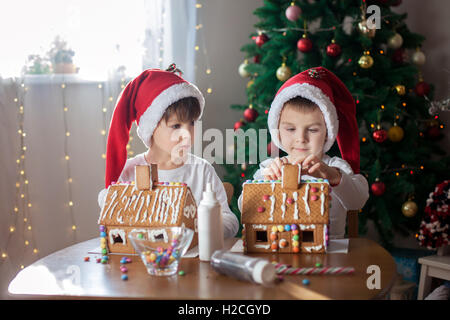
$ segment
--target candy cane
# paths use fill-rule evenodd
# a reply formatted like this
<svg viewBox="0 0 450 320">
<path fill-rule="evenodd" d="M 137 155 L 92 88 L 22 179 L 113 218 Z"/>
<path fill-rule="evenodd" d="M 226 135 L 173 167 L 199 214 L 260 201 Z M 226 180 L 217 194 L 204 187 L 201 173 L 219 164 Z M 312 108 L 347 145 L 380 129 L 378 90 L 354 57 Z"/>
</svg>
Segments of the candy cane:
<svg viewBox="0 0 450 320">
<path fill-rule="evenodd" d="M 276 269 L 277 274 L 288 275 L 320 275 L 329 274 L 334 275 L 351 274 L 356 270 L 352 267 L 314 267 L 306 268 L 308 267 L 295 268 L 289 267 L 286 265 L 280 264 Z"/>
</svg>

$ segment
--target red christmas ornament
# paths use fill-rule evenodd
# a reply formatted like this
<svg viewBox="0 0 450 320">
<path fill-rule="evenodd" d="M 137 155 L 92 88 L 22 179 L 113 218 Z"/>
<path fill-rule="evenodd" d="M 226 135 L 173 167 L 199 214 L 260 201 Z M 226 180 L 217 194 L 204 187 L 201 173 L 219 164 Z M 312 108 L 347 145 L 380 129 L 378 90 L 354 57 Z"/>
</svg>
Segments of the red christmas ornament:
<svg viewBox="0 0 450 320">
<path fill-rule="evenodd" d="M 254 63 L 260 63 L 260 55 L 255 55 L 253 58 Z"/>
<path fill-rule="evenodd" d="M 259 47 L 260 47 L 269 40 L 268 36 L 266 34 L 262 33 L 258 35 L 259 36 L 254 37 L 256 45 Z"/>
<path fill-rule="evenodd" d="M 298 50 L 304 53 L 311 51 L 313 45 L 311 40 L 307 38 L 304 35 L 304 37 L 300 39 L 297 43 L 297 46 Z"/>
<path fill-rule="evenodd" d="M 243 127 L 245 124 L 243 121 L 237 121 L 236 123 L 235 121 L 234 127 L 234 131 L 235 131 Z"/>
<path fill-rule="evenodd" d="M 398 64 L 402 64 L 408 61 L 408 55 L 405 49 L 404 48 L 400 48 L 395 50 L 392 56 L 392 60 L 396 63 Z"/>
<path fill-rule="evenodd" d="M 427 137 L 431 139 L 435 139 L 439 137 L 440 135 L 440 131 L 438 126 L 432 126 L 427 129 Z"/>
<path fill-rule="evenodd" d="M 415 92 L 417 96 L 424 96 L 428 94 L 430 90 L 430 86 L 425 82 L 423 81 L 421 81 L 416 84 L 414 91 Z"/>
<path fill-rule="evenodd" d="M 296 21 L 300 17 L 302 10 L 301 12 L 301 8 L 295 5 L 291 5 L 286 9 L 285 14 L 287 19 L 291 21 Z"/>
<path fill-rule="evenodd" d="M 383 129 L 379 129 L 373 132 L 373 138 L 376 142 L 380 143 L 384 142 L 387 138 L 387 136 L 388 138 L 387 131 Z"/>
<path fill-rule="evenodd" d="M 385 192 L 386 187 L 384 183 L 380 181 L 376 181 L 371 185 L 371 189 L 372 193 L 376 196 L 380 196 L 384 194 Z"/>
<path fill-rule="evenodd" d="M 339 44 L 337 44 L 333 41 L 332 43 L 327 46 L 326 50 L 326 54 L 331 57 L 336 57 L 340 55 L 342 50 Z"/>
<path fill-rule="evenodd" d="M 244 112 L 244 117 L 247 122 L 254 122 L 258 116 L 258 112 L 253 108 L 248 107 Z"/>
</svg>

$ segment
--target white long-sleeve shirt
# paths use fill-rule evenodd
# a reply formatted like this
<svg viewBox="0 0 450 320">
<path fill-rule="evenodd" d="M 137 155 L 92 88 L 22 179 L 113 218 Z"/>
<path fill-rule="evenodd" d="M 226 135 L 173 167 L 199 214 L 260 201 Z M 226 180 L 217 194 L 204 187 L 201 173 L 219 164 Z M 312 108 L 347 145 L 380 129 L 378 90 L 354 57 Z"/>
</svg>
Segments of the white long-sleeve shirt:
<svg viewBox="0 0 450 320">
<path fill-rule="evenodd" d="M 184 165 L 178 168 L 170 170 L 162 170 L 158 169 L 158 180 L 166 182 L 184 182 L 190 187 L 196 202 L 199 206 L 204 191 L 208 182 L 212 184 L 213 190 L 216 194 L 216 197 L 221 206 L 223 219 L 224 235 L 225 238 L 230 238 L 235 236 L 239 228 L 239 223 L 237 217 L 230 209 L 228 205 L 226 193 L 222 182 L 216 173 L 212 165 L 207 161 L 192 154 L 189 154 L 189 158 Z M 135 180 L 135 165 L 148 165 L 143 153 L 128 159 L 117 182 L 126 182 Z M 102 189 L 98 196 L 98 201 L 100 208 L 103 208 L 107 193 L 107 189 Z"/>
<path fill-rule="evenodd" d="M 332 197 L 330 215 L 330 239 L 336 239 L 343 238 L 345 234 L 347 211 L 361 209 L 364 205 L 369 197 L 369 190 L 368 183 L 364 176 L 360 174 L 355 174 L 349 164 L 344 160 L 338 157 L 334 157 L 332 158 L 327 155 L 323 155 L 322 161 L 329 166 L 339 168 L 341 171 L 342 177 L 340 183 L 336 186 L 332 187 L 331 196 Z M 255 172 L 254 177 L 255 180 L 264 179 L 263 170 L 269 166 L 274 159 L 270 158 L 260 163 L 260 168 Z M 242 193 L 238 200 L 238 205 L 241 212 L 242 212 Z M 302 179 L 312 179 L 313 177 L 306 175 L 302 175 Z"/>
</svg>

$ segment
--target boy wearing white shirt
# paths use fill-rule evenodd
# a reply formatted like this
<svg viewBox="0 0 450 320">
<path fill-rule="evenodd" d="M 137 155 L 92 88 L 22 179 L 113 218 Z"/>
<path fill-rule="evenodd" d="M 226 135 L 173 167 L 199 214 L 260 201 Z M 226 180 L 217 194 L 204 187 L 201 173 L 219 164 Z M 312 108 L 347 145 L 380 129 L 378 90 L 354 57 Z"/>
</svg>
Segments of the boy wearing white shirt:
<svg viewBox="0 0 450 320">
<path fill-rule="evenodd" d="M 356 120 L 356 108 L 353 98 L 347 88 L 333 73 L 322 67 L 307 70 L 287 80 L 279 90 L 271 106 L 268 117 L 268 124 L 273 142 L 279 148 L 285 151 L 289 155 L 282 158 L 268 159 L 262 162 L 259 170 L 255 172 L 254 179 L 276 180 L 282 178 L 281 167 L 285 163 L 301 164 L 303 180 L 310 177 L 327 179 L 332 187 L 331 196 L 330 225 L 330 239 L 344 238 L 347 211 L 362 209 L 369 196 L 367 179 L 359 173 L 359 138 Z M 335 157 L 331 158 L 325 154 L 331 147 L 336 139 L 343 158 Z M 240 209 L 242 204 L 242 194 L 238 202 Z"/>
<path fill-rule="evenodd" d="M 228 206 L 225 190 L 221 181 L 211 164 L 189 152 L 194 139 L 194 124 L 201 116 L 204 106 L 204 97 L 196 86 L 184 80 L 172 71 L 180 71 L 174 65 L 170 70 L 149 69 L 143 72 L 128 84 L 122 93 L 114 110 L 107 142 L 105 188 L 99 194 L 98 198 L 99 206 L 103 207 L 109 185 L 113 182 L 126 182 L 135 180 L 135 165 L 158 164 L 158 181 L 177 182 L 185 182 L 190 188 L 197 204 L 201 201 L 202 193 L 206 188 L 207 183 L 211 183 L 222 208 L 222 213 L 225 238 L 234 237 L 238 231 L 239 225 L 237 218 Z M 129 139 L 129 133 L 133 120 L 137 125 L 137 134 L 148 148 L 147 151 L 127 160 L 126 146 Z"/>
</svg>

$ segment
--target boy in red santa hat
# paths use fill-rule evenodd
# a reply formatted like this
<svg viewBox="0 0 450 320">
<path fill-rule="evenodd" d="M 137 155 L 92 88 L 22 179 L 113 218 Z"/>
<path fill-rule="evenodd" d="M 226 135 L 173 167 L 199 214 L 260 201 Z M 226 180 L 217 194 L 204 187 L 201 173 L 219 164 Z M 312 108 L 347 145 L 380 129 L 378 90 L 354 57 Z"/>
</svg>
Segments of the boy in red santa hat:
<svg viewBox="0 0 450 320">
<path fill-rule="evenodd" d="M 119 98 L 112 117 L 107 141 L 106 162 L 105 187 L 99 194 L 98 201 L 101 209 L 104 205 L 108 187 L 114 182 L 135 181 L 135 166 L 157 164 L 159 181 L 184 182 L 189 186 L 198 204 L 202 198 L 202 194 L 206 187 L 207 183 L 211 183 L 222 208 L 223 225 L 225 238 L 232 237 L 237 233 L 239 225 L 237 218 L 228 206 L 226 193 L 222 183 L 211 164 L 189 152 L 194 139 L 194 124 L 202 115 L 205 102 L 204 97 L 197 87 L 174 73 L 181 72 L 172 64 L 168 70 L 150 69 L 143 72 L 126 86 Z M 137 125 L 137 134 L 148 149 L 144 152 L 128 160 L 126 146 L 129 140 L 129 133 L 134 120 Z"/>
<path fill-rule="evenodd" d="M 273 143 L 288 154 L 286 157 L 265 160 L 260 165 L 260 169 L 255 172 L 254 179 L 276 180 L 282 178 L 281 167 L 285 163 L 301 164 L 303 180 L 310 177 L 327 179 L 332 187 L 331 197 L 330 224 L 330 239 L 344 238 L 347 211 L 362 209 L 369 196 L 368 183 L 364 176 L 359 173 L 359 141 L 358 128 L 356 120 L 356 107 L 352 96 L 341 80 L 328 70 L 322 67 L 318 67 L 307 70 L 288 79 L 278 91 L 271 105 L 268 116 L 268 125 Z M 331 157 L 325 154 L 332 146 L 336 139 L 343 158 Z M 241 208 L 242 195 L 238 200 Z"/>
</svg>

